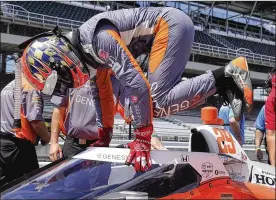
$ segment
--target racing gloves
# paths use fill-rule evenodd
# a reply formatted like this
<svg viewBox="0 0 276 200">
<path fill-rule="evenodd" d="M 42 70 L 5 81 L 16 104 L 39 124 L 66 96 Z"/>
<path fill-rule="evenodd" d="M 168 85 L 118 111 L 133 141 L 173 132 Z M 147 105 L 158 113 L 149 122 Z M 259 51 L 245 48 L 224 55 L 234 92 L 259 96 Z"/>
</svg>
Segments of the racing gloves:
<svg viewBox="0 0 276 200">
<path fill-rule="evenodd" d="M 128 156 L 126 161 L 126 165 L 130 165 L 134 159 L 134 167 L 137 172 L 140 171 L 145 171 L 151 168 L 151 160 L 150 156 L 151 144 L 151 136 L 153 132 L 153 127 L 154 126 L 150 125 L 148 126 L 136 129 L 134 132 L 136 136 L 136 139 L 132 142 L 127 144 L 128 148 L 130 148 L 130 152 Z"/>
<path fill-rule="evenodd" d="M 113 132 L 113 128 L 99 128 L 98 130 L 98 134 L 99 138 L 96 142 L 90 145 L 92 147 L 109 147 L 110 142 L 112 138 Z"/>
</svg>

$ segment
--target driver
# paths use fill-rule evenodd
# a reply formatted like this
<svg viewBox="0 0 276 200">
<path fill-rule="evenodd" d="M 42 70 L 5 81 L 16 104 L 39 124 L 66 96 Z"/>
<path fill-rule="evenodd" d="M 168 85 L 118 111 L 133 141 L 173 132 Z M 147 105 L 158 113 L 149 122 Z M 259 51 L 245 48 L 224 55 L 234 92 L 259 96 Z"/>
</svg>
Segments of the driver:
<svg viewBox="0 0 276 200">
<path fill-rule="evenodd" d="M 27 78 L 37 89 L 46 91 L 50 94 L 56 93 L 63 94 L 66 88 L 77 87 L 84 84 L 84 71 L 85 67 L 98 69 L 95 77 L 90 77 L 92 83 L 97 117 L 97 122 L 99 129 L 99 139 L 93 146 L 108 146 L 111 138 L 114 118 L 112 111 L 113 107 L 112 93 L 109 89 L 109 76 L 105 76 L 103 71 L 111 68 L 116 78 L 125 89 L 126 95 L 130 102 L 135 129 L 136 139 L 128 145 L 131 151 L 125 163 L 129 165 L 133 160 L 137 171 L 145 171 L 151 166 L 150 157 L 150 142 L 153 131 L 152 121 L 153 115 L 152 101 L 150 93 L 150 81 L 152 95 L 158 111 L 154 110 L 156 117 L 171 114 L 187 108 L 192 108 L 204 103 L 206 98 L 217 92 L 229 102 L 237 119 L 241 117 L 245 105 L 251 110 L 253 102 L 252 88 L 246 58 L 238 58 L 231 62 L 227 66 L 186 81 L 180 82 L 183 71 L 190 55 L 194 34 L 194 27 L 190 18 L 180 10 L 168 7 L 156 8 L 143 8 L 127 9 L 101 13 L 93 17 L 86 22 L 76 31 L 63 35 L 58 31 L 54 30 L 55 35 L 45 33 L 35 37 L 20 46 L 25 48 L 22 60 L 23 68 Z M 150 52 L 148 80 L 146 79 L 135 58 L 146 52 Z M 30 63 L 33 59 L 36 62 Z"/>
</svg>

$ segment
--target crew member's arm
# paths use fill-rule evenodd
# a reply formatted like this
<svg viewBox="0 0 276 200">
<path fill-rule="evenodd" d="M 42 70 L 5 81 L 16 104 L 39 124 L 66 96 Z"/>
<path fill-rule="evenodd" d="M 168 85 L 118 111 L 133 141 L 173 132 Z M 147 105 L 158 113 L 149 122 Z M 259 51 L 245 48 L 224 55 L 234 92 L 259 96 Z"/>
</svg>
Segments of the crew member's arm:
<svg viewBox="0 0 276 200">
<path fill-rule="evenodd" d="M 151 140 L 151 149 L 160 150 L 169 150 L 165 147 L 164 147 L 162 143 L 157 136 L 154 135 L 156 134 L 153 134 Z"/>
<path fill-rule="evenodd" d="M 55 96 L 51 99 L 52 103 L 53 103 L 57 105 L 53 110 L 51 122 L 51 141 L 49 153 L 49 156 L 52 162 L 58 159 L 63 157 L 62 150 L 58 142 L 59 132 L 60 134 L 61 129 L 60 124 L 60 120 L 62 120 L 66 110 L 65 106 L 67 103 L 67 101 L 68 97 L 64 97 L 62 101 L 60 97 L 55 97 Z"/>
<path fill-rule="evenodd" d="M 50 139 L 50 135 L 46 126 L 42 115 L 43 111 L 43 99 L 41 93 L 37 91 L 33 90 L 31 90 L 25 95 L 27 95 L 26 100 L 26 104 L 23 103 L 25 112 L 26 112 L 26 116 L 31 125 L 37 136 L 39 136 L 44 143 L 49 143 Z"/>
<path fill-rule="evenodd" d="M 35 121 L 31 121 L 30 123 L 35 132 L 36 132 L 37 136 L 39 136 L 44 143 L 49 143 L 50 139 L 50 134 L 49 134 L 46 126 L 44 121 L 34 120 Z"/>
<path fill-rule="evenodd" d="M 262 142 L 265 134 L 265 126 L 264 109 L 264 105 L 263 107 L 260 111 L 255 122 L 256 131 L 255 132 L 255 154 L 257 157 L 258 161 L 260 161 L 261 162 L 263 158 L 263 154 L 260 147 L 261 147 Z"/>
<path fill-rule="evenodd" d="M 242 144 L 241 131 L 239 122 L 235 119 L 234 114 L 232 110 L 233 109 L 230 109 L 229 116 L 229 123 L 231 127 L 231 129 L 232 129 L 235 136 L 235 137 L 241 146 L 242 146 Z"/>
<path fill-rule="evenodd" d="M 267 142 L 267 149 L 269 153 L 269 156 L 270 162 L 272 166 L 276 166 L 275 163 L 276 165 L 275 160 L 275 136 L 276 138 L 275 132 L 276 132 L 275 130 L 271 130 L 267 129 L 266 136 L 267 134 L 266 138 Z"/>
<path fill-rule="evenodd" d="M 257 157 L 258 161 L 260 161 L 261 162 L 263 158 L 263 154 L 260 147 L 261 146 L 264 135 L 264 134 L 261 130 L 257 129 L 256 128 L 255 135 L 255 154 Z"/>
</svg>

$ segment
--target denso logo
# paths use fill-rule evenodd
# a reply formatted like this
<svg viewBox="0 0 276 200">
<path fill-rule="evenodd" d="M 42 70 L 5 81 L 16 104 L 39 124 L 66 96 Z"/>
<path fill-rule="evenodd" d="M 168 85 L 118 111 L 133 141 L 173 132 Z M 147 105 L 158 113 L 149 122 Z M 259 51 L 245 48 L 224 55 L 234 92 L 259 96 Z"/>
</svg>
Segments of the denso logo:
<svg viewBox="0 0 276 200">
<path fill-rule="evenodd" d="M 254 174 L 256 178 L 256 183 L 267 185 L 273 186 L 274 184 L 275 186 L 275 178 L 273 178 L 263 175 L 258 174 Z"/>
</svg>

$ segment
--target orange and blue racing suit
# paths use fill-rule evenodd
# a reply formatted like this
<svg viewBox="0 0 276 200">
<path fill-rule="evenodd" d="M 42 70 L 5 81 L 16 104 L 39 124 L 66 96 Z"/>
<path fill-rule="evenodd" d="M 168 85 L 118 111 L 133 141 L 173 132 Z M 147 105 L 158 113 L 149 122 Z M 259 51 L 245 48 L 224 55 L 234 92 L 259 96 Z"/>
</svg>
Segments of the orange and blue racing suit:
<svg viewBox="0 0 276 200">
<path fill-rule="evenodd" d="M 113 84 L 121 84 L 125 90 L 126 98 L 129 98 L 131 106 L 133 118 L 138 127 L 145 126 L 151 123 L 152 117 L 150 100 L 147 82 L 134 58 L 149 52 L 148 80 L 150 84 L 152 97 L 153 101 L 154 117 L 163 117 L 181 111 L 195 107 L 205 102 L 206 97 L 214 94 L 216 90 L 214 77 L 210 71 L 200 76 L 185 81 L 181 81 L 181 76 L 189 58 L 193 42 L 194 34 L 194 25 L 188 16 L 178 9 L 165 7 L 167 8 L 144 8 L 128 9 L 102 13 L 93 17 L 80 27 L 81 39 L 84 49 L 100 62 L 108 65 L 112 67 L 116 79 L 112 80 Z M 129 70 L 133 68 L 137 70 Z"/>
<path fill-rule="evenodd" d="M 142 128 L 152 126 L 153 112 L 156 117 L 160 117 L 178 112 L 186 109 L 195 107 L 205 102 L 206 97 L 210 96 L 216 92 L 215 80 L 213 74 L 210 72 L 189 80 L 181 82 L 181 76 L 184 71 L 187 62 L 189 58 L 193 42 L 194 34 L 194 26 L 190 18 L 184 13 L 178 9 L 166 7 L 164 8 L 149 8 L 143 8 L 127 9 L 101 13 L 93 17 L 86 22 L 79 28 L 80 36 L 80 41 L 84 52 L 99 64 L 101 70 L 111 68 L 115 78 L 123 88 L 127 98 L 130 104 L 132 116 L 136 128 L 144 131 L 141 141 L 145 141 L 145 136 L 147 131 Z M 108 93 L 110 87 L 104 79 L 99 80 L 98 69 L 97 74 L 94 78 L 95 84 L 94 97 L 98 122 L 98 127 L 112 127 L 109 117 L 110 115 L 109 111 L 113 109 L 112 98 L 112 92 Z M 149 52 L 148 81 L 143 73 L 135 58 Z M 110 80 L 110 75 L 105 77 Z M 150 147 L 150 143 L 146 146 Z"/>
</svg>

